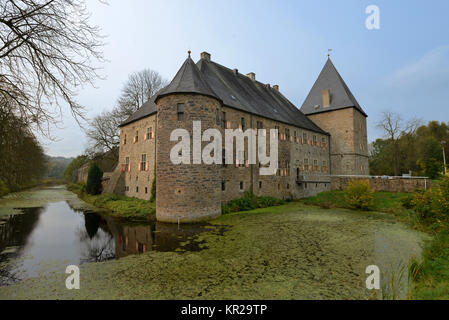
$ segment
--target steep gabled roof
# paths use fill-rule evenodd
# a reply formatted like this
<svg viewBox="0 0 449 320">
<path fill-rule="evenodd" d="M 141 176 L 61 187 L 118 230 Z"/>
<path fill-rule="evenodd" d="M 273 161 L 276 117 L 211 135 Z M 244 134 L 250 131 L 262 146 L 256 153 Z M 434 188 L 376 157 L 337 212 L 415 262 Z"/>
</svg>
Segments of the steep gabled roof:
<svg viewBox="0 0 449 320">
<path fill-rule="evenodd" d="M 147 102 L 120 126 L 124 126 L 157 112 L 157 108 L 156 104 L 158 99 L 169 94 L 184 93 L 195 93 L 213 97 L 219 100 L 226 106 L 260 116 L 320 133 L 328 134 L 309 119 L 294 105 L 284 96 L 278 91 L 268 85 L 264 84 L 223 66 L 208 59 L 201 58 L 196 65 L 189 56 L 179 70 L 169 85 L 159 92 Z"/>
<path fill-rule="evenodd" d="M 307 115 L 317 113 L 325 112 L 352 107 L 356 108 L 359 111 L 366 117 L 368 116 L 363 110 L 336 69 L 330 58 L 329 57 L 316 81 L 303 104 L 300 111 Z M 322 106 L 322 92 L 328 88 L 330 92 L 330 106 Z"/>
<path fill-rule="evenodd" d="M 169 85 L 159 92 L 155 100 L 156 104 L 158 99 L 164 96 L 169 95 L 175 93 L 195 93 L 204 95 L 212 97 L 219 99 L 204 79 L 202 74 L 196 65 L 190 57 L 190 53 L 188 57 L 185 61 Z"/>
<path fill-rule="evenodd" d="M 212 89 L 223 102 L 223 104 L 230 107 L 257 115 L 321 133 L 326 133 L 302 113 L 302 112 L 277 90 L 268 85 L 259 82 L 228 68 L 207 59 L 202 59 L 197 62 L 198 67 L 205 79 Z"/>
</svg>

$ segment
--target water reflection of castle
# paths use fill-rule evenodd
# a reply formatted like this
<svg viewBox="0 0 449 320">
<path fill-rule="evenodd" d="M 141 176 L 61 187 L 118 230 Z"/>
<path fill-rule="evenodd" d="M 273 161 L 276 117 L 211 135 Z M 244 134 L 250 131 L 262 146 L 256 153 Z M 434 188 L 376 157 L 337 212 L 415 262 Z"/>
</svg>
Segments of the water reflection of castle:
<svg viewBox="0 0 449 320">
<path fill-rule="evenodd" d="M 199 225 L 183 225 L 179 229 L 177 225 L 167 224 L 157 222 L 149 225 L 126 225 L 110 217 L 105 217 L 101 222 L 101 228 L 107 230 L 112 233 L 115 243 L 115 258 L 117 259 L 125 257 L 129 255 L 142 254 L 146 252 L 154 250 L 167 252 L 168 251 L 174 251 L 179 248 L 186 250 L 193 251 L 199 250 L 200 242 L 194 241 L 195 237 L 200 233 L 211 229 L 207 229 L 203 226 Z M 184 243 L 191 240 L 188 244 Z"/>
</svg>

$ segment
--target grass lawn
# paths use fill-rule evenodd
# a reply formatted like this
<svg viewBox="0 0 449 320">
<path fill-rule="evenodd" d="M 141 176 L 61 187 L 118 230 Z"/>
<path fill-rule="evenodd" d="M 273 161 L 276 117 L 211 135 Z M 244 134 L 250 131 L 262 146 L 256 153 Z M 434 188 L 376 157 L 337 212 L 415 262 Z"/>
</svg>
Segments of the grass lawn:
<svg viewBox="0 0 449 320">
<path fill-rule="evenodd" d="M 391 213 L 404 210 L 401 204 L 401 200 L 409 195 L 408 193 L 380 192 L 373 193 L 374 199 L 374 204 L 372 208 L 369 208 L 373 211 L 377 211 Z M 308 205 L 315 205 L 319 206 L 323 208 L 348 208 L 344 197 L 346 192 L 337 190 L 335 191 L 331 191 L 323 192 L 314 197 L 309 198 L 301 200 L 303 202 Z"/>
<path fill-rule="evenodd" d="M 108 211 L 108 215 L 122 219 L 140 221 L 155 221 L 155 203 L 145 200 L 123 196 L 107 194 L 97 195 L 90 195 L 83 191 L 83 185 L 75 184 L 68 185 L 68 189 L 76 194 L 84 201 L 98 208 Z"/>
</svg>

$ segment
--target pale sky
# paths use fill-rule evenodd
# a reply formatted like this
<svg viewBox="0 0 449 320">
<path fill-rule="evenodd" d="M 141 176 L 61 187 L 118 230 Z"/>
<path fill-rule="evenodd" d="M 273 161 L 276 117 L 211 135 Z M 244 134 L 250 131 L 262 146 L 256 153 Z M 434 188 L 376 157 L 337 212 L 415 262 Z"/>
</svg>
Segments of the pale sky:
<svg viewBox="0 0 449 320">
<path fill-rule="evenodd" d="M 109 0 L 109 6 L 94 0 L 87 0 L 89 9 L 92 13 L 91 22 L 100 26 L 107 37 L 104 53 L 108 61 L 101 72 L 107 79 L 96 81 L 96 88 L 86 87 L 80 90 L 78 99 L 86 108 L 89 118 L 113 107 L 120 93 L 120 89 L 130 73 L 150 67 L 170 81 L 187 56 L 187 50 L 191 50 L 193 59 L 197 61 L 202 50 L 211 53 L 213 60 L 230 68 L 237 68 L 242 73 L 256 72 L 256 79 L 264 83 L 279 84 L 282 93 L 300 108 L 326 60 L 328 48 L 332 48 L 331 59 L 367 115 L 369 143 L 382 135 L 375 125 L 383 111 L 390 110 L 402 114 L 404 118 L 417 117 L 425 120 L 449 121 L 449 18 L 449 0 L 422 1 L 359 0 L 283 1 L 197 1 Z M 54 156 L 75 156 L 84 152 L 87 139 L 65 107 L 64 122 L 51 133 L 58 141 L 41 140 L 48 154 Z M 380 30 L 368 30 L 365 26 L 366 15 L 365 10 L 368 5 L 377 5 L 380 10 Z"/>
</svg>

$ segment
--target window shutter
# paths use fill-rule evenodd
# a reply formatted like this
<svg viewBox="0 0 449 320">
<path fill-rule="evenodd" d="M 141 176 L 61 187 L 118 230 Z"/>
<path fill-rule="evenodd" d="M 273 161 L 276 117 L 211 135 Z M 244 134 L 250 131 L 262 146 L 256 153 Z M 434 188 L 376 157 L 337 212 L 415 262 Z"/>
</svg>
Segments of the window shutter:
<svg viewBox="0 0 449 320">
<path fill-rule="evenodd" d="M 226 122 L 226 127 L 227 129 L 231 129 L 231 122 L 229 121 Z"/>
<path fill-rule="evenodd" d="M 147 161 L 146 164 L 145 171 L 149 171 L 149 161 Z"/>
<path fill-rule="evenodd" d="M 247 160 L 245 160 L 245 167 L 248 168 L 249 166 L 249 161 Z"/>
</svg>

